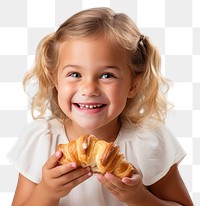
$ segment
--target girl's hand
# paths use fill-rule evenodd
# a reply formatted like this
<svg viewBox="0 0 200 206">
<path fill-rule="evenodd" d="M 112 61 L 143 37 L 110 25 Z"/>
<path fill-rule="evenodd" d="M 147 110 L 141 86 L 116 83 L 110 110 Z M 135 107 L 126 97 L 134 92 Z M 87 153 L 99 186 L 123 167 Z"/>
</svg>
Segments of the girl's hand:
<svg viewBox="0 0 200 206">
<path fill-rule="evenodd" d="M 71 163 L 64 165 L 60 165 L 59 166 L 58 161 L 62 156 L 62 152 L 57 151 L 54 155 L 52 155 L 42 168 L 42 178 L 38 186 L 43 189 L 44 193 L 45 193 L 46 197 L 50 198 L 53 200 L 58 200 L 62 197 L 68 194 L 73 188 L 87 179 L 92 176 L 91 168 L 90 167 L 84 168 L 77 168 L 77 167 L 76 163 Z"/>
<path fill-rule="evenodd" d="M 132 203 L 133 204 L 135 197 L 140 194 L 139 193 L 145 189 L 143 185 L 142 184 L 142 180 L 140 175 L 138 174 L 134 174 L 131 178 L 125 177 L 121 179 L 109 173 L 104 174 L 106 175 L 99 174 L 97 178 L 116 198 L 122 202 L 126 203 L 128 205 Z"/>
</svg>

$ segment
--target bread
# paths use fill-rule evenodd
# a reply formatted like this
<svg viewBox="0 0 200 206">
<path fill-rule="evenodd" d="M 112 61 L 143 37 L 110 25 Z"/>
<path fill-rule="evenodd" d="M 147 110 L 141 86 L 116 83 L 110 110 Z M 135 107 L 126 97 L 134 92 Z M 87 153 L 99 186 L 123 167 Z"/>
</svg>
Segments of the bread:
<svg viewBox="0 0 200 206">
<path fill-rule="evenodd" d="M 66 164 L 72 162 L 76 162 L 78 167 L 79 166 L 83 167 L 90 166 L 94 173 L 100 173 L 105 174 L 106 172 L 111 173 L 120 178 L 127 177 L 131 177 L 135 170 L 133 166 L 124 159 L 124 154 L 120 153 L 119 146 L 115 146 L 114 143 L 109 143 L 103 140 L 100 140 L 93 135 L 88 134 L 81 136 L 77 139 L 66 144 L 59 144 L 57 149 L 63 153 L 62 157 L 59 161 L 60 164 Z"/>
</svg>

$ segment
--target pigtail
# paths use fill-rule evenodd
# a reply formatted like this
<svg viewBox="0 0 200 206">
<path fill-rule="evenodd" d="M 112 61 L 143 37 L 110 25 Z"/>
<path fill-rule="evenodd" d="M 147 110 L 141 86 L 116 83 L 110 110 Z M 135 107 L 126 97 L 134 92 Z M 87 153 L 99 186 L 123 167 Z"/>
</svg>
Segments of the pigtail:
<svg viewBox="0 0 200 206">
<path fill-rule="evenodd" d="M 56 58 L 55 57 L 54 46 L 55 48 L 54 41 L 54 33 L 47 36 L 43 39 L 41 41 L 38 46 L 36 53 L 35 63 L 33 69 L 26 74 L 23 81 L 23 85 L 25 90 L 28 94 L 32 96 L 31 108 L 31 112 L 34 119 L 43 117 L 46 111 L 49 106 L 49 103 L 52 98 L 53 89 L 54 87 L 53 79 L 54 67 L 52 66 L 56 66 L 54 62 Z M 33 94 L 29 94 L 29 91 L 32 90 L 30 87 L 37 87 L 37 91 Z M 37 115 L 36 113 L 35 111 L 37 111 Z"/>
<path fill-rule="evenodd" d="M 167 101 L 166 95 L 169 88 L 168 81 L 162 77 L 160 69 L 161 64 L 161 60 L 160 55 L 156 47 L 153 45 L 148 37 L 141 35 L 138 40 L 137 48 L 131 53 L 131 61 L 133 76 L 133 82 L 135 89 L 135 95 L 133 99 L 129 99 L 123 117 L 130 122 L 133 122 L 138 124 L 149 118 L 154 118 L 160 121 L 164 121 L 168 107 L 169 103 Z"/>
</svg>

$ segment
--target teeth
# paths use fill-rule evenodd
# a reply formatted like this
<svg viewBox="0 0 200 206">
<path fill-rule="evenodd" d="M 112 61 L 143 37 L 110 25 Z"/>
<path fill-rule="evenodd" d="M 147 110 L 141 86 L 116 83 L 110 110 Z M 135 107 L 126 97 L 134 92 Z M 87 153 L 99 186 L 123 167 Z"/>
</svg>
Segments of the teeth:
<svg viewBox="0 0 200 206">
<path fill-rule="evenodd" d="M 98 108 L 102 106 L 102 104 L 95 105 L 91 105 L 79 104 L 79 107 L 83 109 L 93 109 Z"/>
</svg>

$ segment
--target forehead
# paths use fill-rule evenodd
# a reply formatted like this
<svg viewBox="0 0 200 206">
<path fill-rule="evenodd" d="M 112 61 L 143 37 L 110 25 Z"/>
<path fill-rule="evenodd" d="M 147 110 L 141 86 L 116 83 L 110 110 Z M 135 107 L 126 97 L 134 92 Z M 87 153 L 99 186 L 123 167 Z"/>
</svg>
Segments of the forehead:
<svg viewBox="0 0 200 206">
<path fill-rule="evenodd" d="M 107 61 L 115 61 L 120 62 L 124 61 L 124 51 L 118 47 L 113 43 L 107 39 L 105 38 L 100 38 L 90 39 L 82 38 L 80 39 L 69 39 L 62 43 L 60 47 L 60 55 L 61 61 L 68 58 L 73 59 L 81 58 L 81 60 L 92 59 L 101 59 Z"/>
</svg>

